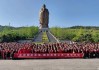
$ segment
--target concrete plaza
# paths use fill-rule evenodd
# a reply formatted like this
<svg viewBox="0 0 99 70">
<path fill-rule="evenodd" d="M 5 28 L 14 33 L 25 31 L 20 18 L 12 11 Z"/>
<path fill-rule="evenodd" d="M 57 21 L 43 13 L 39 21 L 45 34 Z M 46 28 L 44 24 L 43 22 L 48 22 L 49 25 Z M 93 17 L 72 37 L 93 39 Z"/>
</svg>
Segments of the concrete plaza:
<svg viewBox="0 0 99 70">
<path fill-rule="evenodd" d="M 29 60 L 0 60 L 0 70 L 99 70 L 99 59 L 31 59 Z"/>
</svg>

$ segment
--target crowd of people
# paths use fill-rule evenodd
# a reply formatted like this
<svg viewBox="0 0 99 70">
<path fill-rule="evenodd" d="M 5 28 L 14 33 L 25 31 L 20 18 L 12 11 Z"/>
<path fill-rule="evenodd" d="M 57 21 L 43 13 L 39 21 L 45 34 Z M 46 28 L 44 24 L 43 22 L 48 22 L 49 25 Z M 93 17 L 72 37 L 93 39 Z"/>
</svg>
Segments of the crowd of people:
<svg viewBox="0 0 99 70">
<path fill-rule="evenodd" d="M 65 42 L 63 43 L 51 43 L 47 44 L 47 43 L 42 44 L 28 43 L 23 43 L 12 42 L 8 43 L 0 43 L 0 58 L 3 59 L 12 59 L 14 57 L 14 53 L 83 53 L 84 54 L 84 58 L 99 58 L 99 43 L 73 43 L 69 44 Z"/>
</svg>

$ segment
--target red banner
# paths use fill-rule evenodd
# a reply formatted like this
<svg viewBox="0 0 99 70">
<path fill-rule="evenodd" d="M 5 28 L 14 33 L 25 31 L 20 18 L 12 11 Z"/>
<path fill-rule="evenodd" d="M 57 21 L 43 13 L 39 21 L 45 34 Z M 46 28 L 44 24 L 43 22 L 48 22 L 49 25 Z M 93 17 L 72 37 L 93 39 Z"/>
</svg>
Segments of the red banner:
<svg viewBox="0 0 99 70">
<path fill-rule="evenodd" d="M 24 53 L 18 54 L 20 53 L 15 53 L 14 56 L 14 58 L 43 58 L 41 59 L 46 58 L 83 58 L 84 54 L 80 53 Z"/>
</svg>

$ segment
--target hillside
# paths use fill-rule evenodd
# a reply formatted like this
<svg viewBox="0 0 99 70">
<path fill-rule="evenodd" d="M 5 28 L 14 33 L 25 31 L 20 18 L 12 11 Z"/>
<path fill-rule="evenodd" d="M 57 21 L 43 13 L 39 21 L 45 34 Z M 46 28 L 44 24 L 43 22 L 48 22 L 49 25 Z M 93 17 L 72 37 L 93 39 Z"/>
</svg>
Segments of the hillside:
<svg viewBox="0 0 99 70">
<path fill-rule="evenodd" d="M 38 32 L 38 27 L 33 26 L 27 27 L 14 27 L 4 26 L 0 26 L 0 42 L 11 42 L 19 40 L 23 40 L 31 38 L 34 38 L 35 36 Z"/>
<path fill-rule="evenodd" d="M 99 42 L 99 27 L 93 26 L 72 26 L 74 27 L 64 28 L 56 27 L 50 28 L 51 33 L 58 39 L 61 40 L 68 40 L 80 42 Z M 33 26 L 27 27 L 16 27 L 18 28 L 14 27 L 4 26 L 0 26 L 0 42 L 10 42 L 25 39 L 23 40 L 30 38 L 34 38 L 36 34 L 37 34 L 39 30 L 38 31 L 38 27 Z"/>
</svg>

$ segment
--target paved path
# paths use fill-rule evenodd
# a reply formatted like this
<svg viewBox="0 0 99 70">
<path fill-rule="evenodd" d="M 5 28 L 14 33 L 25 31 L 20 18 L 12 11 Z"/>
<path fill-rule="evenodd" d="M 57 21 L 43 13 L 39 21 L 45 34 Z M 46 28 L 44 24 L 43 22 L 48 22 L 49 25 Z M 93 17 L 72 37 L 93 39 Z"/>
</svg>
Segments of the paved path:
<svg viewBox="0 0 99 70">
<path fill-rule="evenodd" d="M 35 59 L 31 60 L 0 60 L 0 70 L 99 70 L 99 59 L 44 59 L 46 60 L 43 59 L 39 60 L 38 58 L 37 60 Z"/>
</svg>

